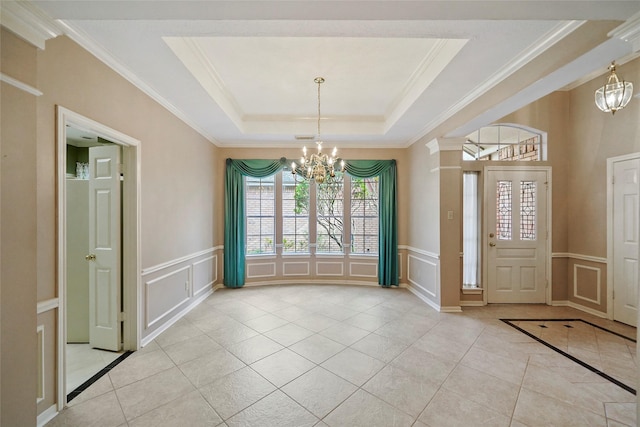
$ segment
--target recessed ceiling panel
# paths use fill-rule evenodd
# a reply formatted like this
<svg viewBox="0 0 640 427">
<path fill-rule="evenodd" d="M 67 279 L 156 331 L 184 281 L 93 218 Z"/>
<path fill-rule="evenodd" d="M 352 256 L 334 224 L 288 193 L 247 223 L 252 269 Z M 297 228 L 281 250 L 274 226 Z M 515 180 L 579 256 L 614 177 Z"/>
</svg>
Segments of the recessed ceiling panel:
<svg viewBox="0 0 640 427">
<path fill-rule="evenodd" d="M 463 47 L 467 39 L 322 37 L 163 37 L 165 41 L 212 98 L 243 133 L 301 133 L 309 130 L 308 122 L 316 119 L 318 113 L 316 76 L 322 76 L 326 81 L 321 87 L 321 112 L 329 133 L 346 134 L 383 134 L 405 112 Z"/>
</svg>

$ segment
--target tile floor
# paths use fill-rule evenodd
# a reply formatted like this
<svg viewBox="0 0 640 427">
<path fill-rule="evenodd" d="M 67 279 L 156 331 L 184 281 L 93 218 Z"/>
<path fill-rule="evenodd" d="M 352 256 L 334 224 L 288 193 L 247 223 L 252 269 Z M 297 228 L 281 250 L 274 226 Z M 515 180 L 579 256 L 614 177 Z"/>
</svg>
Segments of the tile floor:
<svg viewBox="0 0 640 427">
<path fill-rule="evenodd" d="M 375 287 L 319 285 L 292 285 L 219 290 L 143 349 L 130 356 L 75 399 L 48 426 L 279 426 L 512 426 L 636 426 L 636 397 L 498 320 L 502 318 L 581 318 L 635 338 L 635 328 L 599 319 L 571 308 L 534 305 L 495 305 L 467 308 L 461 313 L 437 313 L 405 289 L 386 289 Z M 626 347 L 633 360 L 637 362 L 634 348 Z M 592 346 L 589 336 L 582 346 Z"/>
<path fill-rule="evenodd" d="M 67 395 L 123 354 L 123 352 L 114 352 L 101 350 L 93 348 L 88 344 L 67 344 L 66 350 L 67 378 L 66 390 Z"/>
</svg>

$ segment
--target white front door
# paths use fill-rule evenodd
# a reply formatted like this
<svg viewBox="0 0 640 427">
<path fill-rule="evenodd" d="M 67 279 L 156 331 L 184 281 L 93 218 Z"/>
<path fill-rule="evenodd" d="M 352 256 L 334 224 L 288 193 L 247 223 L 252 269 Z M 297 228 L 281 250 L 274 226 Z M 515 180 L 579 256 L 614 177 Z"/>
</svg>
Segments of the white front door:
<svg viewBox="0 0 640 427">
<path fill-rule="evenodd" d="M 485 177 L 485 199 L 486 237 L 484 241 L 487 277 L 488 303 L 544 303 L 546 298 L 547 270 L 547 197 L 548 185 L 547 170 L 518 170 L 514 169 L 505 169 L 495 170 L 487 169 Z"/>
<path fill-rule="evenodd" d="M 90 272 L 89 295 L 90 343 L 92 347 L 115 351 L 119 351 L 121 347 L 121 331 L 119 317 L 121 302 L 121 207 L 119 162 L 120 147 L 116 145 L 91 147 L 89 151 L 90 174 L 89 185 L 89 244 L 90 252 L 87 256 Z"/>
<path fill-rule="evenodd" d="M 640 158 L 615 162 L 613 166 L 613 283 L 614 294 L 613 315 L 615 320 L 631 325 L 637 326 L 638 286 L 639 227 L 640 223 L 639 196 L 640 186 Z"/>
</svg>

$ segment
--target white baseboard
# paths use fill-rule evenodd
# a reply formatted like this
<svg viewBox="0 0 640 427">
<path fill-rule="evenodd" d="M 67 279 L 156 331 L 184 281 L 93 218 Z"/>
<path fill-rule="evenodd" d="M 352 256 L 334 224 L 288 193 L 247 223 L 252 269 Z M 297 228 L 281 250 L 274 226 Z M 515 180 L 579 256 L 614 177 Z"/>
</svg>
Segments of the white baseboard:
<svg viewBox="0 0 640 427">
<path fill-rule="evenodd" d="M 461 301 L 460 304 L 461 307 L 480 307 L 485 305 L 483 301 Z"/>
<path fill-rule="evenodd" d="M 462 312 L 462 310 L 461 306 L 441 306 L 440 312 L 447 313 L 457 313 Z"/>
<path fill-rule="evenodd" d="M 553 306 L 569 306 L 569 301 L 567 300 L 559 300 L 557 301 L 552 301 L 550 305 Z"/>
<path fill-rule="evenodd" d="M 602 318 L 607 318 L 607 314 L 581 305 L 573 302 L 572 301 L 568 301 L 568 306 L 585 312 L 594 316 Z"/>
<path fill-rule="evenodd" d="M 440 305 L 439 305 L 434 302 L 430 300 L 425 296 L 419 292 L 410 284 L 407 284 L 407 289 L 432 308 L 433 308 L 440 313 L 441 309 Z"/>
<path fill-rule="evenodd" d="M 174 324 L 190 311 L 193 309 L 213 293 L 220 285 L 216 285 L 216 286 L 200 296 L 196 299 L 190 304 L 182 310 L 176 314 L 147 336 L 141 339 L 141 347 L 145 346 L 152 341 L 163 332 Z"/>
<path fill-rule="evenodd" d="M 247 283 L 244 284 L 244 287 L 266 286 L 275 285 L 302 284 L 316 284 L 339 285 L 348 285 L 371 286 L 380 286 L 377 282 L 363 281 L 350 280 L 332 279 L 324 279 L 302 280 L 298 279 L 284 280 L 280 280 L 270 281 L 263 281 Z"/>
<path fill-rule="evenodd" d="M 38 415 L 37 420 L 37 427 L 41 427 L 45 425 L 55 417 L 58 413 L 56 405 L 54 404 Z"/>
</svg>

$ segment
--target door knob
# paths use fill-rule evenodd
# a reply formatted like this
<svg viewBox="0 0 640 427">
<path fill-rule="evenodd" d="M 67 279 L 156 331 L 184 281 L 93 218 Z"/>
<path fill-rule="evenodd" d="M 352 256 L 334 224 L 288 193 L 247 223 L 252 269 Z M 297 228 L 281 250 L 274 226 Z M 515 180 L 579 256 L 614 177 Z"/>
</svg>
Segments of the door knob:
<svg viewBox="0 0 640 427">
<path fill-rule="evenodd" d="M 490 242 L 489 245 L 491 247 L 495 247 L 496 245 L 496 243 L 492 242 Z"/>
<path fill-rule="evenodd" d="M 96 259 L 96 255 L 94 254 L 88 254 L 90 255 L 86 255 L 85 258 L 88 261 L 95 261 Z"/>
<path fill-rule="evenodd" d="M 490 233 L 489 236 L 491 238 L 493 238 L 495 236 L 494 233 Z"/>
</svg>

